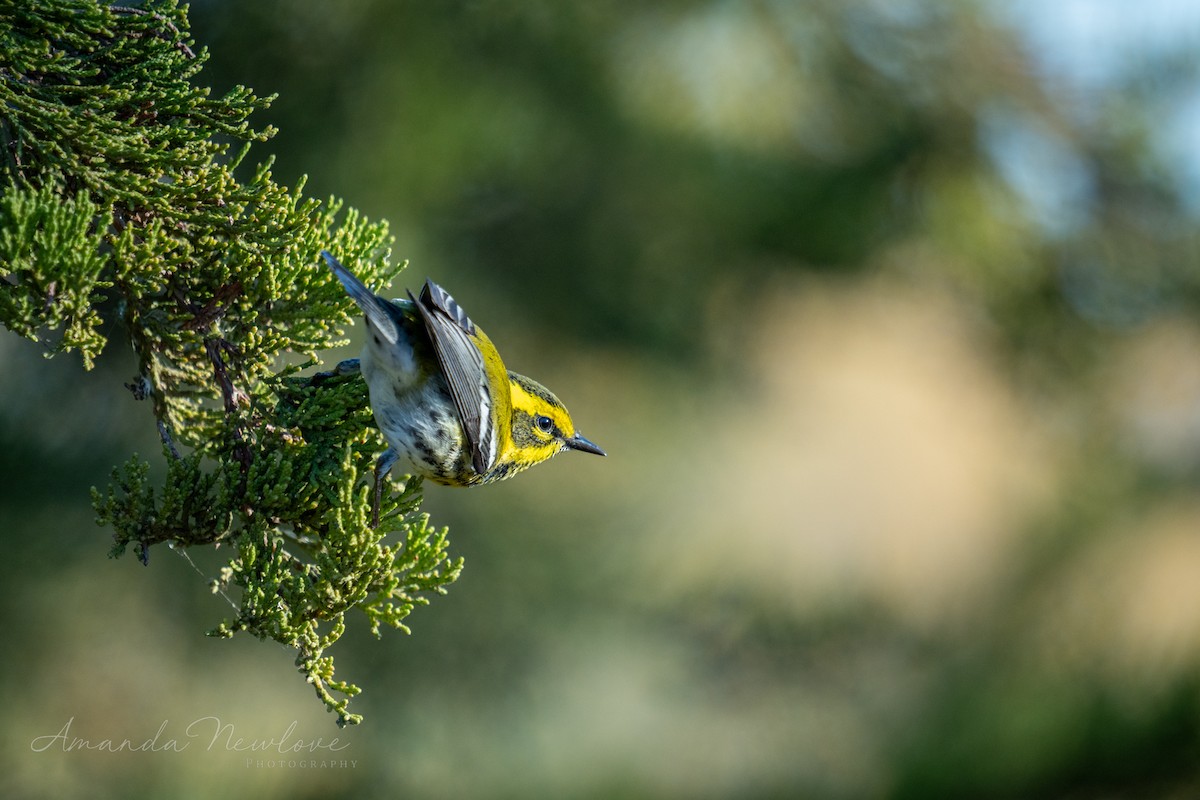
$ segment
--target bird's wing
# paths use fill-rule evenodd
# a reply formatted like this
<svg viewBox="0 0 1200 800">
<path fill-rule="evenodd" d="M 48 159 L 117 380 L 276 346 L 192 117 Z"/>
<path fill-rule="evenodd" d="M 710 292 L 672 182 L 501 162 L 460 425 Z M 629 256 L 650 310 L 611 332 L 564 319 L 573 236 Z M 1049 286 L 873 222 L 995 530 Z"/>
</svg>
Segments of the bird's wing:
<svg viewBox="0 0 1200 800">
<path fill-rule="evenodd" d="M 447 292 L 428 278 L 419 299 L 411 297 L 429 333 L 437 360 L 445 378 L 471 448 L 473 467 L 480 476 L 492 469 L 497 457 L 497 439 L 492 413 L 493 399 L 482 353 L 471 337 L 476 334 L 476 328 L 465 312 Z"/>
</svg>

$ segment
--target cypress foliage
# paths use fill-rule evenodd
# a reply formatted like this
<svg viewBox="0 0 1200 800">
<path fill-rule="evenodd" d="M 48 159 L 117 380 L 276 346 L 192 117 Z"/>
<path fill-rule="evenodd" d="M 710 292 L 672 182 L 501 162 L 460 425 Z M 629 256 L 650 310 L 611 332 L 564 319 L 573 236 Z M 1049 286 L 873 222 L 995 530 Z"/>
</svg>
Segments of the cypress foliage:
<svg viewBox="0 0 1200 800">
<path fill-rule="evenodd" d="M 99 523 L 114 529 L 113 557 L 133 548 L 144 563 L 154 545 L 219 547 L 232 554 L 211 589 L 238 596 L 236 613 L 208 633 L 225 638 L 241 631 L 294 648 L 298 668 L 342 725 L 362 721 L 347 708 L 358 687 L 336 679 L 329 649 L 345 630 L 347 612 L 360 611 L 376 636 L 383 625 L 407 631 L 405 617 L 456 578 L 463 565 L 449 556 L 446 530 L 434 530 L 420 511 L 421 487 L 413 478 L 384 500 L 381 526 L 370 529 L 369 479 L 379 440 L 358 375 L 300 376 L 321 350 L 344 344 L 343 329 L 356 312 L 352 303 L 318 259 L 319 249 L 330 248 L 373 284 L 387 283 L 403 266 L 387 266 L 391 240 L 385 223 L 366 220 L 333 197 L 323 203 L 272 180 L 270 159 L 251 170 L 242 166 L 252 143 L 267 140 L 274 131 L 252 128 L 249 118 L 272 101 L 239 86 L 218 99 L 195 81 L 207 57 L 189 38 L 186 11 L 173 0 L 153 0 L 138 8 L 102 5 L 88 0 L 0 0 L 0 321 L 13 332 L 46 344 L 47 355 L 78 351 L 87 370 L 109 341 L 101 325 L 109 315 L 138 356 L 139 374 L 127 385 L 136 399 L 145 401 L 161 437 L 166 479 L 151 479 L 151 464 L 135 455 L 114 471 L 112 485 L 92 492 Z"/>
</svg>

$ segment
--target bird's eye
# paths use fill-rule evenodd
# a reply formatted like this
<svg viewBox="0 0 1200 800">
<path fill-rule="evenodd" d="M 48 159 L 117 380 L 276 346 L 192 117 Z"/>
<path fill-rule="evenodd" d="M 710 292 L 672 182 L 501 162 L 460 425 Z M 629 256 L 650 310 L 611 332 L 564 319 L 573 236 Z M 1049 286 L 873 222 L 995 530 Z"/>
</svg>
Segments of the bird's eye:
<svg viewBox="0 0 1200 800">
<path fill-rule="evenodd" d="M 538 416 L 535 420 L 536 427 L 544 433 L 550 433 L 553 429 L 553 421 L 548 416 Z"/>
</svg>

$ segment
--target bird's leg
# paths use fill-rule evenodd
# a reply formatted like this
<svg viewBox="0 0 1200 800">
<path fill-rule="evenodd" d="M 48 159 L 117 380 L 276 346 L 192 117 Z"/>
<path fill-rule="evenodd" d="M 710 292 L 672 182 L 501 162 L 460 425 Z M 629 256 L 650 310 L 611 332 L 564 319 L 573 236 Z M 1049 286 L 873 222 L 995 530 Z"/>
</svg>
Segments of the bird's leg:
<svg viewBox="0 0 1200 800">
<path fill-rule="evenodd" d="M 357 374 L 360 372 L 360 360 L 356 358 L 342 360 L 332 370 L 315 373 L 310 379 L 313 384 L 319 384 L 326 380 L 333 378 Z"/>
<path fill-rule="evenodd" d="M 399 457 L 398 451 L 394 448 L 389 446 L 378 458 L 375 468 L 375 480 L 372 511 L 372 528 L 378 527 L 380 519 L 379 515 L 383 489 L 389 472 Z"/>
<path fill-rule="evenodd" d="M 340 376 L 360 373 L 360 359 L 356 358 L 351 358 L 339 362 L 335 367 L 334 374 Z"/>
</svg>

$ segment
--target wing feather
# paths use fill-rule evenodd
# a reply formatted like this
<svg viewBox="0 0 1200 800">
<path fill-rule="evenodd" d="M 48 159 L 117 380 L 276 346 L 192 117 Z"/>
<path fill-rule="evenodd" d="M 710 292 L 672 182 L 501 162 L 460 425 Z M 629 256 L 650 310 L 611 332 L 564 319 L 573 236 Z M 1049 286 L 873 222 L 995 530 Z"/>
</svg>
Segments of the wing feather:
<svg viewBox="0 0 1200 800">
<path fill-rule="evenodd" d="M 473 468 L 481 476 L 491 469 L 497 459 L 497 445 L 491 411 L 493 400 L 482 353 L 471 338 L 476 332 L 476 328 L 464 311 L 444 289 L 427 279 L 419 299 L 409 293 L 428 331 L 438 363 L 445 378 L 471 448 Z"/>
</svg>

